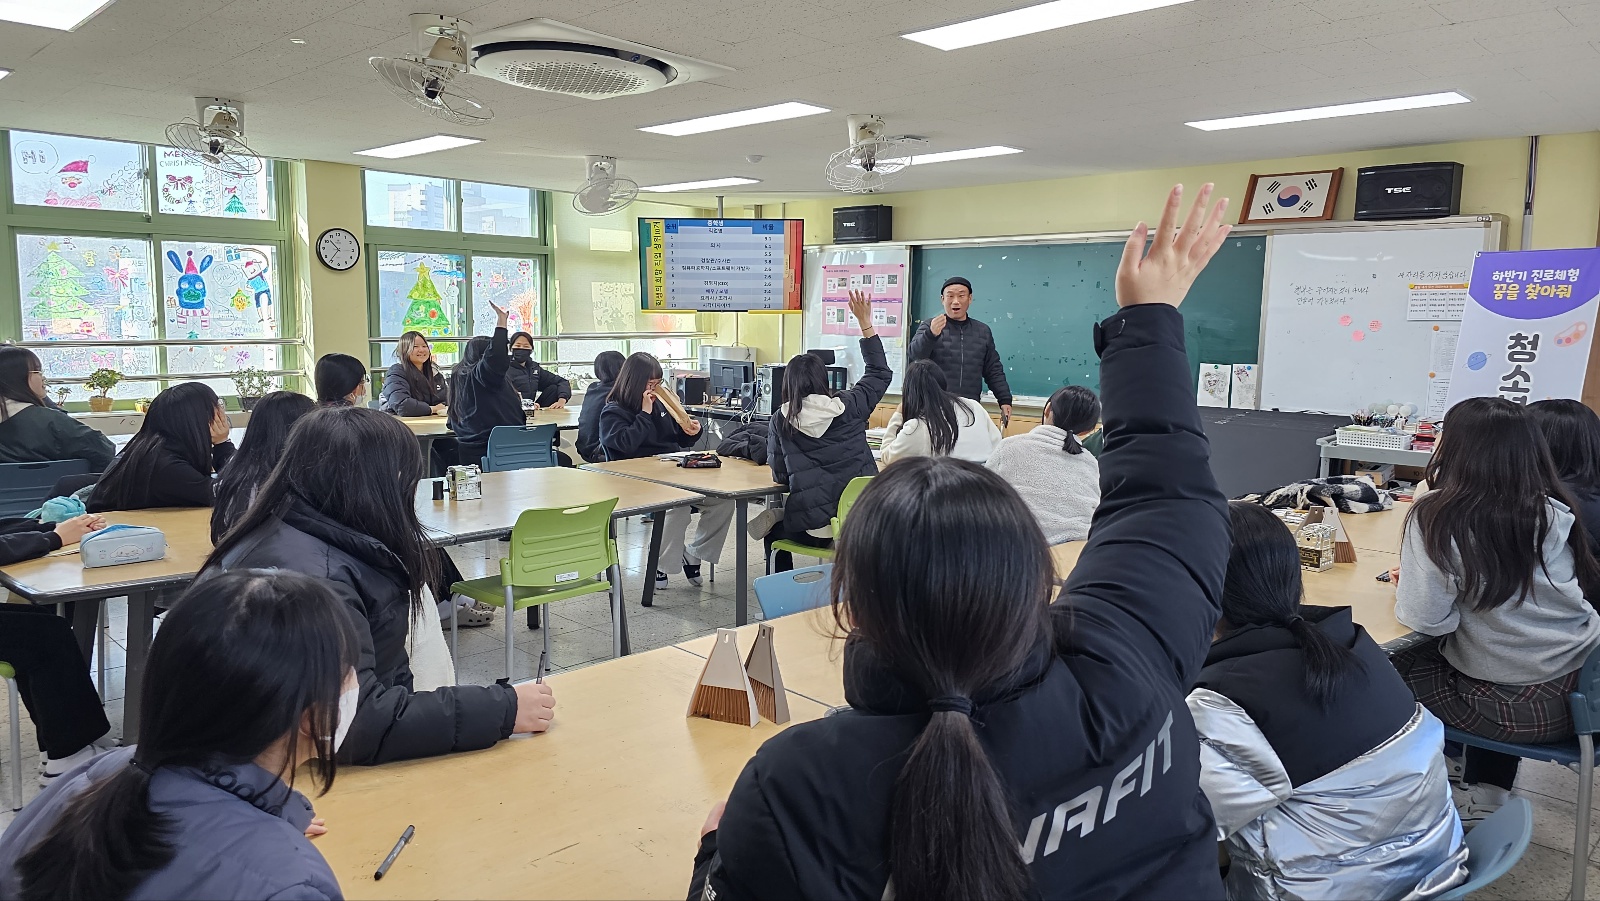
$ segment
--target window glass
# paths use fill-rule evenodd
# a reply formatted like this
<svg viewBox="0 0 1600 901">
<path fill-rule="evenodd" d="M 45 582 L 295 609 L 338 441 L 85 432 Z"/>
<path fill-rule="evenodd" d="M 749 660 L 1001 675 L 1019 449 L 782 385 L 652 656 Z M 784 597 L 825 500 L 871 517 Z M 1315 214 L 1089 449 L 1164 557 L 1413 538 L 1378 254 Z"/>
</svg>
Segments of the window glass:
<svg viewBox="0 0 1600 901">
<path fill-rule="evenodd" d="M 465 262 L 464 256 L 456 254 L 419 253 L 402 251 L 379 251 L 377 260 L 379 303 L 379 335 L 396 337 L 408 330 L 415 330 L 431 337 L 455 334 Z M 434 342 L 435 353 L 456 353 L 453 342 Z"/>
<path fill-rule="evenodd" d="M 97 393 L 84 388 L 83 381 L 95 369 L 112 368 L 128 377 L 109 392 L 112 399 L 129 401 L 153 396 L 160 391 L 160 383 L 152 379 L 140 380 L 136 377 L 154 375 L 157 371 L 157 349 L 153 347 L 95 347 L 70 346 L 58 348 L 35 348 L 34 352 L 39 357 L 50 397 L 58 403 L 84 402 Z"/>
<path fill-rule="evenodd" d="M 526 331 L 535 336 L 540 335 L 540 259 L 534 258 L 491 257 L 474 254 L 472 291 L 473 315 L 473 334 L 486 335 L 492 333 L 497 320 L 490 302 L 509 311 L 508 328 L 509 332 Z"/>
<path fill-rule="evenodd" d="M 150 280 L 150 243 L 135 239 L 53 235 L 19 234 L 16 238 L 19 289 L 24 340 L 71 340 L 156 339 Z"/>
<path fill-rule="evenodd" d="M 155 174 L 157 205 L 160 213 L 208 216 L 240 219 L 269 220 L 274 218 L 271 173 L 273 168 L 269 161 L 262 166 L 262 171 L 252 176 L 230 176 L 192 161 L 180 151 L 169 147 L 155 147 L 156 170 Z"/>
<path fill-rule="evenodd" d="M 633 351 L 650 353 L 665 363 L 669 361 L 683 363 L 692 361 L 698 363 L 690 351 L 690 339 L 684 338 L 672 339 L 634 339 L 629 343 Z"/>
<path fill-rule="evenodd" d="M 530 188 L 466 182 L 462 182 L 462 230 L 467 233 L 516 237 L 529 237 L 533 235 L 533 192 Z"/>
<path fill-rule="evenodd" d="M 141 145 L 95 139 L 11 131 L 11 169 L 14 201 L 19 205 L 143 212 L 147 211 Z"/>
<path fill-rule="evenodd" d="M 167 336 L 170 340 L 275 338 L 281 335 L 275 300 L 278 276 L 274 246 L 210 242 L 162 242 L 163 302 Z M 209 369 L 184 370 L 169 362 L 172 371 L 214 371 Z"/>
<path fill-rule="evenodd" d="M 452 181 L 446 179 L 367 170 L 365 174 L 365 199 L 368 225 L 374 226 L 442 231 L 454 229 Z"/>
</svg>

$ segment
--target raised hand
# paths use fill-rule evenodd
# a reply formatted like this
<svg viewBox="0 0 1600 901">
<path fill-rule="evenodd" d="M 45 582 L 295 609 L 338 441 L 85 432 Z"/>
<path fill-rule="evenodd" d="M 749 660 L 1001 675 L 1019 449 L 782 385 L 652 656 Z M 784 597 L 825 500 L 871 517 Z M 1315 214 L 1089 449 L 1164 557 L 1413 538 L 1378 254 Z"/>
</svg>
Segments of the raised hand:
<svg viewBox="0 0 1600 901">
<path fill-rule="evenodd" d="M 496 314 L 498 328 L 505 328 L 508 323 L 509 314 L 508 310 L 497 305 L 492 301 L 487 301 Z"/>
<path fill-rule="evenodd" d="M 1170 193 L 1153 241 L 1145 253 L 1148 227 L 1142 220 L 1136 225 L 1126 244 L 1116 277 L 1116 296 L 1120 307 L 1154 303 L 1180 306 L 1195 279 L 1221 246 L 1232 228 L 1222 222 L 1228 203 L 1227 197 L 1222 199 L 1207 213 L 1205 209 L 1214 185 L 1204 184 L 1181 229 L 1177 225 L 1183 194 L 1182 185 L 1176 185 Z"/>
<path fill-rule="evenodd" d="M 870 298 L 863 292 L 858 290 L 850 290 L 849 295 L 849 309 L 856 320 L 864 336 L 873 329 L 872 318 L 872 311 Z"/>
</svg>

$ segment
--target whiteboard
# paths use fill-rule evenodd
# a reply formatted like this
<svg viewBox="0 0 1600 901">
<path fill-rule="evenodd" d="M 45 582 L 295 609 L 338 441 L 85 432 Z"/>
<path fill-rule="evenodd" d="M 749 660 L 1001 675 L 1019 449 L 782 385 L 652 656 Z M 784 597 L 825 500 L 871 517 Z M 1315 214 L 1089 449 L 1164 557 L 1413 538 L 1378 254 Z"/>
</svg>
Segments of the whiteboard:
<svg viewBox="0 0 1600 901">
<path fill-rule="evenodd" d="M 804 253 L 802 282 L 804 286 L 802 329 L 803 350 L 834 349 L 836 364 L 846 366 L 852 384 L 864 374 L 864 364 L 859 345 L 859 337 L 825 333 L 823 320 L 824 304 L 823 266 L 905 264 L 909 273 L 909 248 L 902 245 L 876 245 L 859 248 L 807 247 Z M 888 364 L 894 372 L 889 391 L 899 391 L 905 367 L 905 350 L 908 339 L 909 320 L 902 323 L 901 335 L 884 337 L 883 342 Z M 910 310 L 910 298 L 907 294 L 905 310 Z"/>
<path fill-rule="evenodd" d="M 1442 415 L 1469 276 L 1477 252 L 1499 248 L 1500 223 L 1487 221 L 1454 226 L 1404 227 L 1277 233 L 1269 238 L 1263 307 L 1260 408 L 1344 414 L 1378 403 L 1414 404 L 1427 415 Z"/>
</svg>

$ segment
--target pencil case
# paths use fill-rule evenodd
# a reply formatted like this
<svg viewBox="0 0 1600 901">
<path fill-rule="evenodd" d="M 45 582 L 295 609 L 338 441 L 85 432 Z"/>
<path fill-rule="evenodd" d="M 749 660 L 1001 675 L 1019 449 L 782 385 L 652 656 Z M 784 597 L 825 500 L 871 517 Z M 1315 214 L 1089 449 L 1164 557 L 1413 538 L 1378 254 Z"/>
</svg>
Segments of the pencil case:
<svg viewBox="0 0 1600 901">
<path fill-rule="evenodd" d="M 127 525 L 113 525 L 86 535 L 80 543 L 80 555 L 84 567 L 91 568 L 159 560 L 165 557 L 166 543 L 164 533 L 154 527 Z"/>
</svg>

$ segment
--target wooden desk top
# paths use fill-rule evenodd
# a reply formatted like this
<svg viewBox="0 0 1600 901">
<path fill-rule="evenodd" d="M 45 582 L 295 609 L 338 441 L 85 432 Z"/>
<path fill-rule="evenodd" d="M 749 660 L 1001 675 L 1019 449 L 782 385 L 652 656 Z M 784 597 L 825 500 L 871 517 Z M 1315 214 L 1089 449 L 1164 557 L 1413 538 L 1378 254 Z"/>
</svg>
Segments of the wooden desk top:
<svg viewBox="0 0 1600 901">
<path fill-rule="evenodd" d="M 446 437 L 454 434 L 449 427 L 445 414 L 413 417 L 396 417 L 419 437 Z M 577 406 L 569 406 L 563 409 L 543 409 L 534 414 L 526 416 L 526 424 L 531 426 L 555 422 L 559 430 L 578 429 L 580 410 Z"/>
<path fill-rule="evenodd" d="M 483 474 L 483 499 L 460 501 L 432 499 L 432 479 L 418 483 L 415 505 L 420 521 L 436 541 L 447 535 L 451 544 L 491 538 L 509 532 L 522 512 L 534 508 L 566 508 L 614 497 L 619 500 L 614 515 L 629 515 L 690 504 L 701 499 L 701 495 L 652 482 L 563 467 L 550 467 Z"/>
<path fill-rule="evenodd" d="M 585 465 L 585 469 L 664 484 L 719 498 L 749 498 L 781 493 L 787 489 L 771 480 L 771 469 L 740 458 L 722 457 L 721 468 L 687 469 L 677 466 L 675 462 L 652 457 Z"/>
<path fill-rule="evenodd" d="M 834 624 L 828 606 L 814 610 L 769 620 L 775 631 L 774 642 L 781 676 L 787 690 L 829 707 L 846 704 L 843 688 L 843 641 L 833 637 Z M 713 635 L 679 643 L 676 647 L 702 658 L 708 655 L 716 639 Z M 738 628 L 742 653 L 747 653 L 754 640 L 757 624 Z"/>
<path fill-rule="evenodd" d="M 209 535 L 211 510 L 207 508 L 167 508 L 104 514 L 108 523 L 150 526 L 161 529 L 167 540 L 166 556 L 160 560 L 141 563 L 85 569 L 74 545 L 50 555 L 0 569 L 0 583 L 12 591 L 37 603 L 54 603 L 78 599 L 113 597 L 133 591 L 147 590 L 184 584 L 197 572 L 212 549 Z"/>
<path fill-rule="evenodd" d="M 1411 502 L 1397 502 L 1391 510 L 1378 513 L 1364 514 L 1341 514 L 1340 520 L 1357 551 L 1369 550 L 1398 553 L 1401 544 L 1405 520 L 1412 506 Z"/>
<path fill-rule="evenodd" d="M 542 736 L 511 739 L 482 752 L 372 767 L 342 767 L 332 792 L 313 801 L 330 830 L 314 842 L 330 864 L 348 898 L 682 898 L 687 890 L 701 825 L 713 803 L 724 799 L 756 748 L 782 728 L 765 721 L 748 728 L 684 716 L 704 661 L 672 646 L 549 677 L 559 705 L 552 729 Z M 415 836 L 381 883 L 372 874 L 407 825 L 415 824 Z M 819 718 L 825 708 L 790 692 L 789 703 L 793 723 Z"/>
</svg>

